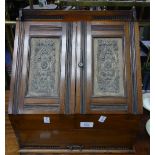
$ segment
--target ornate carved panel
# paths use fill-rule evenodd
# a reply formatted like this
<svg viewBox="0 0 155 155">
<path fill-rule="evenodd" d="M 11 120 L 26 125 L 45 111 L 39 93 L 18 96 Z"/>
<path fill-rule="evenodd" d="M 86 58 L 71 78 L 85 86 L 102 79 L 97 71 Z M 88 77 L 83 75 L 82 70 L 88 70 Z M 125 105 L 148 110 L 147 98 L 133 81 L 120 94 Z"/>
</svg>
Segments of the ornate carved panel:
<svg viewBox="0 0 155 155">
<path fill-rule="evenodd" d="M 124 96 L 124 84 L 123 59 L 123 55 L 122 50 L 123 52 L 123 47 L 122 38 L 94 38 L 93 41 L 94 59 L 93 57 L 94 65 L 94 86 L 93 90 L 94 96 Z"/>
<path fill-rule="evenodd" d="M 60 60 L 59 62 L 60 56 L 60 39 L 58 38 L 31 38 L 30 41 L 30 48 L 31 52 L 30 57 L 30 66 L 28 83 L 28 87 L 27 96 L 32 96 L 37 97 L 41 96 L 43 97 L 58 96 L 59 81 L 60 67 Z"/>
</svg>

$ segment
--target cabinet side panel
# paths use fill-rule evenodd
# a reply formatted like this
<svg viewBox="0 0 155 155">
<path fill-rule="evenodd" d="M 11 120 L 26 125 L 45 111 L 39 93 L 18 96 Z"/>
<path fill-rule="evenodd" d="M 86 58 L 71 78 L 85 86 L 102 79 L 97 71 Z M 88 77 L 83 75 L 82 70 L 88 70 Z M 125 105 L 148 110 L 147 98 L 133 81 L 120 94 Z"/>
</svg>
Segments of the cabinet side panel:
<svg viewBox="0 0 155 155">
<path fill-rule="evenodd" d="M 14 44 L 13 59 L 12 69 L 11 78 L 10 92 L 10 96 L 8 109 L 8 113 L 12 113 L 13 100 L 14 86 L 15 82 L 14 84 L 15 79 L 16 67 L 17 56 L 18 44 L 19 30 L 19 22 L 16 22 L 16 28 L 15 33 L 16 31 L 15 35 Z"/>
<path fill-rule="evenodd" d="M 19 91 L 19 84 L 21 79 L 20 76 L 21 69 L 22 63 L 22 48 L 23 44 L 24 28 L 24 24 L 22 22 L 18 21 L 17 20 L 16 25 L 15 37 L 14 44 L 13 59 L 12 70 L 11 77 L 10 92 L 9 105 L 8 109 L 8 113 L 12 113 L 16 114 L 18 111 L 18 107 L 17 103 L 18 105 Z"/>
<path fill-rule="evenodd" d="M 137 102 L 138 106 L 137 104 L 138 109 L 138 113 L 141 113 L 139 114 L 143 113 L 142 97 L 142 81 L 141 72 L 141 68 L 140 53 L 140 47 L 139 36 L 140 38 L 139 33 L 139 26 L 138 22 L 135 22 L 135 27 L 134 25 L 135 31 L 135 40 L 136 56 L 136 77 L 135 77 L 137 81 Z"/>
</svg>

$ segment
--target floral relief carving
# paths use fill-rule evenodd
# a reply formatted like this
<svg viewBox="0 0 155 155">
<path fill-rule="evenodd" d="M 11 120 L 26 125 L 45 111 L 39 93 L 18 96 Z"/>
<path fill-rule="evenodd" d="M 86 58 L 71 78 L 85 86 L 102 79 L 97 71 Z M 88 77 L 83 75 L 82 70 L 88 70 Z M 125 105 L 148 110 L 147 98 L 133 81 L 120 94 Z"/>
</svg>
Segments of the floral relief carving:
<svg viewBox="0 0 155 155">
<path fill-rule="evenodd" d="M 94 41 L 94 95 L 97 96 L 124 96 L 124 82 L 123 84 L 124 78 L 123 68 L 122 47 L 122 39 L 120 38 L 95 38 Z"/>
<path fill-rule="evenodd" d="M 28 87 L 28 91 L 27 96 L 58 96 L 58 83 L 60 67 L 59 66 L 60 44 L 60 40 L 55 38 L 31 38 L 30 46 L 31 48 L 30 65 L 29 78 Z"/>
</svg>

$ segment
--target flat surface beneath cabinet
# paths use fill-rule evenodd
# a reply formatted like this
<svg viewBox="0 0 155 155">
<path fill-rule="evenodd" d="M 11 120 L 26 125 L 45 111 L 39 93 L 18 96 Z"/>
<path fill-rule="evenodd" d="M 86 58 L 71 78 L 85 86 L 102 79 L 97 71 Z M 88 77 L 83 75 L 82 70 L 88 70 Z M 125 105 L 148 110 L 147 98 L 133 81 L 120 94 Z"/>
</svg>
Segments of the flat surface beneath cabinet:
<svg viewBox="0 0 155 155">
<path fill-rule="evenodd" d="M 15 137 L 14 132 L 11 126 L 11 124 L 8 117 L 7 112 L 9 92 L 10 91 L 6 91 L 6 155 L 18 155 L 18 147 L 17 142 Z M 149 136 L 148 136 L 146 131 L 145 128 L 145 124 L 149 116 L 149 113 L 148 112 L 144 110 L 143 120 L 141 126 L 141 131 L 137 142 L 136 143 L 136 148 L 135 146 L 136 151 L 135 155 L 149 155 L 149 146 L 150 148 L 149 141 Z M 129 155 L 127 154 L 121 153 L 120 155 Z M 112 155 L 110 154 L 103 154 L 106 155 Z M 24 154 L 27 155 L 31 155 L 29 154 Z M 51 153 L 49 154 L 51 155 Z M 119 155 L 118 153 L 117 155 Z"/>
</svg>

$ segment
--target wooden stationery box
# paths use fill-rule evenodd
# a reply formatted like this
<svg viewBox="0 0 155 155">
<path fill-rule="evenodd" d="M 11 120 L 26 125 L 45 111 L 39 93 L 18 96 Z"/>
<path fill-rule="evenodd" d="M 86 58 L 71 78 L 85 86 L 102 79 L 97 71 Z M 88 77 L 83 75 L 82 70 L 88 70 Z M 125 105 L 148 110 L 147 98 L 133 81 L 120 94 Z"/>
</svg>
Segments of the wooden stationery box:
<svg viewBox="0 0 155 155">
<path fill-rule="evenodd" d="M 22 15 L 16 25 L 16 33 L 14 45 L 14 51 L 10 98 L 9 111 L 8 109 L 10 119 L 18 140 L 21 154 L 35 154 L 40 153 L 44 154 L 61 153 L 75 153 L 79 154 L 84 153 L 104 153 L 109 152 L 114 153 L 123 152 L 134 152 L 134 146 L 139 129 L 140 117 L 142 113 L 141 86 L 141 75 L 139 45 L 138 23 L 133 20 L 132 11 L 56 11 L 42 10 L 28 10 L 26 9 L 21 11 Z M 98 121 L 100 117 L 107 117 L 103 122 Z"/>
</svg>

